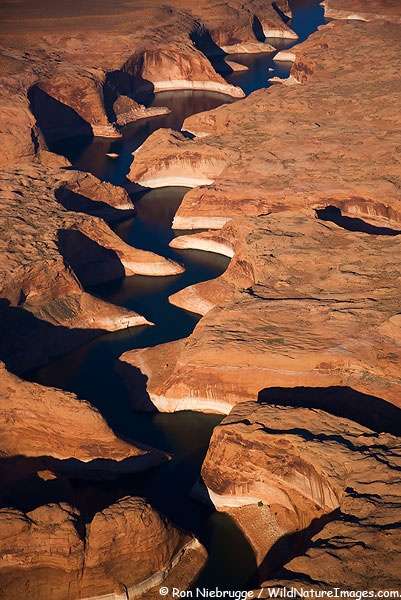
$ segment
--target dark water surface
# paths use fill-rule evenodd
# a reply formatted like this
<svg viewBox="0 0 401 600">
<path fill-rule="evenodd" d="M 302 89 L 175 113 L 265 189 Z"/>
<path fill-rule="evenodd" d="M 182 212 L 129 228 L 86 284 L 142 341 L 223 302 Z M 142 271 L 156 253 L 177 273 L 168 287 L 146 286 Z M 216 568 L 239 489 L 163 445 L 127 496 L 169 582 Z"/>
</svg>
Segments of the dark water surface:
<svg viewBox="0 0 401 600">
<path fill-rule="evenodd" d="M 197 480 L 213 428 L 222 418 L 217 415 L 208 415 L 186 411 L 170 414 L 136 412 L 130 392 L 118 368 L 118 357 L 127 350 L 147 347 L 183 338 L 190 334 L 198 321 L 198 316 L 173 306 L 167 301 L 170 295 L 192 284 L 217 277 L 227 268 L 229 260 L 219 255 L 198 251 L 174 251 L 167 245 L 174 236 L 186 232 L 172 232 L 172 220 L 185 192 L 186 188 L 163 188 L 145 193 L 135 199 L 137 216 L 120 224 L 116 229 L 119 236 L 131 245 L 170 257 L 184 265 L 185 273 L 176 276 L 166 277 L 133 276 L 91 289 L 91 293 L 111 303 L 126 307 L 146 316 L 155 325 L 132 328 L 104 335 L 38 370 L 32 375 L 32 379 L 45 385 L 72 391 L 96 406 L 116 433 L 123 438 L 147 444 L 172 453 L 173 460 L 143 475 L 129 476 L 100 484 L 80 482 L 81 494 L 103 498 L 106 505 L 127 494 L 140 494 L 149 498 L 154 506 L 178 525 L 193 532 L 205 545 L 209 554 L 208 564 L 200 580 L 203 586 L 219 585 L 221 589 L 242 589 L 256 569 L 254 555 L 247 541 L 230 518 L 190 498 L 191 488 Z M 122 139 L 67 140 L 52 146 L 52 150 L 67 156 L 77 169 L 91 172 L 104 180 L 123 186 L 132 160 L 132 152 L 140 146 L 151 133 L 161 127 L 180 129 L 185 118 L 194 113 L 212 109 L 234 99 L 220 94 L 192 91 L 162 92 L 147 99 L 148 106 L 168 106 L 173 111 L 168 115 L 144 120 L 124 128 Z M 273 62 L 272 54 L 254 55 L 233 55 L 228 58 L 249 66 L 249 70 L 226 76 L 227 81 L 242 88 L 246 94 L 268 85 L 272 76 L 287 77 L 291 65 Z M 313 9 L 300 7 L 295 13 L 292 25 L 303 40 L 324 21 L 321 9 L 316 5 Z M 295 43 L 282 40 L 268 40 L 278 48 L 290 48 Z M 117 160 L 106 157 L 107 152 L 119 153 Z"/>
</svg>

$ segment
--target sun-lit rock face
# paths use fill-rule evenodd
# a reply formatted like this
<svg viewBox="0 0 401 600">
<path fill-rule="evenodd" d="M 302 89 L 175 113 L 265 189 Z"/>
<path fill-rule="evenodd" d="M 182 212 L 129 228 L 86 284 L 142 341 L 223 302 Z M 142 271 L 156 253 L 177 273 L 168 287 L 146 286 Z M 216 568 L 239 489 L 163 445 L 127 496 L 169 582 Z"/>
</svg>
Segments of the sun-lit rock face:
<svg viewBox="0 0 401 600">
<path fill-rule="evenodd" d="M 106 76 L 102 70 L 89 69 L 83 72 L 76 69 L 67 67 L 57 71 L 50 77 L 40 81 L 30 89 L 29 95 L 31 110 L 36 116 L 38 124 L 49 141 L 81 135 L 98 135 L 104 137 L 120 137 L 119 133 L 108 121 L 103 99 L 103 88 Z"/>
<path fill-rule="evenodd" d="M 325 13 L 328 18 L 341 19 L 350 19 L 370 21 L 371 20 L 386 20 L 395 23 L 401 23 L 401 8 L 400 3 L 396 0 L 324 0 Z"/>
<path fill-rule="evenodd" d="M 121 0 L 113 3 L 112 14 L 105 6 L 95 7 L 93 2 L 73 0 L 67 7 L 47 6 L 41 13 L 28 6 L 20 6 L 17 12 L 12 4 L 2 6 L 0 33 L 2 37 L 0 92 L 0 106 L 1 164 L 24 160 L 38 152 L 31 133 L 36 122 L 48 143 L 67 137 L 79 135 L 115 138 L 121 134 L 115 124 L 123 126 L 136 119 L 161 113 L 152 108 L 146 115 L 134 110 L 124 111 L 117 120 L 112 105 L 121 95 L 133 101 L 139 91 L 178 89 L 208 90 L 239 98 L 243 96 L 242 90 L 225 82 L 205 56 L 228 51 L 260 52 L 273 50 L 264 41 L 265 35 L 295 37 L 293 33 L 270 4 L 254 0 L 248 3 L 219 1 L 212 5 L 206 1 L 173 0 L 163 4 L 153 0 L 145 6 L 136 4 L 128 6 Z M 131 77 L 134 72 L 139 78 Z"/>
<path fill-rule="evenodd" d="M 115 122 L 121 127 L 145 118 L 167 114 L 171 111 L 166 107 L 153 107 L 147 108 L 143 105 L 138 103 L 128 96 L 121 95 L 113 102 L 113 110 L 115 118 Z"/>
<path fill-rule="evenodd" d="M 46 362 L 50 356 L 64 353 L 103 331 L 110 331 L 148 323 L 146 319 L 133 311 L 107 303 L 85 292 L 86 287 L 137 273 L 156 276 L 171 275 L 182 272 L 181 266 L 154 253 L 135 249 L 123 242 L 101 219 L 79 212 L 100 203 L 100 215 L 106 206 L 107 215 L 122 217 L 125 213 L 124 207 L 132 209 L 132 205 L 125 191 L 110 184 L 103 184 L 94 177 L 37 165 L 33 165 L 4 173 L 0 185 L 2 198 L 0 256 L 1 328 L 0 357 L 19 372 Z M 68 188 L 72 194 L 65 195 Z"/>
<path fill-rule="evenodd" d="M 291 50 L 297 56 L 291 71 L 293 86 L 273 86 L 267 90 L 259 90 L 240 102 L 188 117 L 182 127 L 199 137 L 187 144 L 189 156 L 198 146 L 199 152 L 206 153 L 208 146 L 212 154 L 216 146 L 231 153 L 224 170 L 210 186 L 188 191 L 175 217 L 174 228 L 181 229 L 209 226 L 220 227 L 230 218 L 245 215 L 263 214 L 270 211 L 295 210 L 308 206 L 319 208 L 334 204 L 351 216 L 360 216 L 370 221 L 396 227 L 401 221 L 398 152 L 400 114 L 393 108 L 401 102 L 401 88 L 397 76 L 401 63 L 400 26 L 392 23 L 341 22 L 328 25 Z M 381 69 L 372 69 L 368 57 L 374 55 L 382 56 Z M 384 88 L 387 98 L 382 101 Z"/>
<path fill-rule="evenodd" d="M 212 65 L 204 55 L 188 42 L 171 44 L 140 52 L 132 56 L 125 66 L 125 70 L 137 81 L 135 88 L 138 94 L 144 91 L 164 91 L 178 89 L 189 89 L 206 90 L 223 93 L 232 96 L 241 98 L 245 95 L 240 88 L 228 84 L 214 69 Z"/>
<path fill-rule="evenodd" d="M 16 510 L 4 508 L 0 510 L 1 550 L 2 560 L 0 570 L 0 593 L 10 600 L 18 600 L 24 593 L 38 600 L 68 600 L 78 598 L 114 598 L 143 597 L 157 593 L 161 584 L 179 585 L 182 590 L 190 585 L 205 562 L 206 554 L 200 543 L 193 537 L 180 531 L 160 515 L 141 497 L 125 497 L 94 515 L 93 519 L 86 525 L 84 516 L 76 509 L 65 503 L 44 505 L 26 513 Z"/>
<path fill-rule="evenodd" d="M 170 129 L 159 129 L 147 138 L 145 142 L 135 154 L 129 175 L 129 179 L 145 187 L 155 188 L 169 185 L 191 187 L 213 183 L 214 179 L 220 175 L 228 161 L 228 153 L 216 147 L 211 150 L 207 147 L 205 153 L 195 142 L 192 146 L 195 152 L 191 153 L 191 140 L 187 140 L 183 134 Z"/>
<path fill-rule="evenodd" d="M 209 234 L 197 235 L 191 247 L 189 235 L 185 240 L 186 247 L 199 248 L 202 243 L 211 250 L 234 251 L 234 256 L 227 270 L 218 280 L 202 283 L 182 291 L 172 301 L 189 310 L 206 314 L 188 339 L 153 348 L 130 351 L 122 356 L 123 361 L 140 369 L 148 378 L 147 388 L 151 400 L 159 410 L 168 411 L 187 409 L 226 412 L 238 402 L 256 397 L 259 390 L 267 386 L 350 386 L 364 393 L 375 395 L 399 406 L 401 382 L 397 366 L 400 359 L 399 332 L 398 256 L 401 242 L 399 235 L 377 235 L 348 231 L 329 221 L 318 220 L 311 214 L 274 213 L 268 216 L 235 221 L 216 235 Z"/>
<path fill-rule="evenodd" d="M 77 171 L 71 174 L 71 177 L 66 184 L 61 186 L 56 192 L 56 197 L 66 209 L 89 214 L 101 217 L 108 221 L 120 220 L 130 213 L 121 211 L 130 211 L 134 212 L 134 205 L 128 193 L 125 189 L 100 180 L 90 173 Z"/>
<path fill-rule="evenodd" d="M 270 404 L 244 403 L 239 405 L 215 428 L 202 470 L 202 474 L 210 499 L 218 509 L 230 513 L 253 547 L 259 568 L 258 579 L 267 587 L 281 584 L 290 587 L 298 583 L 319 588 L 339 586 L 348 589 L 398 589 L 401 580 L 396 566 L 401 544 L 401 537 L 397 528 L 397 514 L 401 499 L 401 488 L 397 474 L 400 468 L 399 439 L 386 433 L 379 434 L 350 420 L 316 409 L 278 405 L 280 401 L 272 389 Z M 282 580 L 270 581 L 271 573 L 285 562 Z M 287 558 L 299 554 L 289 562 Z"/>
<path fill-rule="evenodd" d="M 1 453 L 2 457 L 42 457 L 67 462 L 59 464 L 60 471 L 73 473 L 83 471 L 86 463 L 88 471 L 98 471 L 133 472 L 153 465 L 163 460 L 163 453 L 124 442 L 115 436 L 98 411 L 87 402 L 79 399 L 73 394 L 31 383 L 26 382 L 8 372 L 1 362 L 0 380 L 1 404 L 0 411 Z M 69 458 L 75 460 L 68 463 Z"/>
</svg>

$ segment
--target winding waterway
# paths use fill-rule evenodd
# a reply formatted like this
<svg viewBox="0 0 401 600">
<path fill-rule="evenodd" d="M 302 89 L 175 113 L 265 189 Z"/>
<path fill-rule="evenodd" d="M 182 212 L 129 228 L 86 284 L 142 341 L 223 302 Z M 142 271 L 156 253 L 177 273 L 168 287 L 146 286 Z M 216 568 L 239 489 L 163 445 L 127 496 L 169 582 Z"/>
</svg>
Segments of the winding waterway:
<svg viewBox="0 0 401 600">
<path fill-rule="evenodd" d="M 172 414 L 134 412 L 130 392 L 118 372 L 118 357 L 127 350 L 146 347 L 186 337 L 191 333 L 200 317 L 169 304 L 168 296 L 192 284 L 217 277 L 227 268 L 229 259 L 212 253 L 197 251 L 174 251 L 168 245 L 172 238 L 185 232 L 172 232 L 171 222 L 187 189 L 170 187 L 150 191 L 135 199 L 137 213 L 135 218 L 121 223 L 114 229 L 122 239 L 133 246 L 153 251 L 172 258 L 184 265 L 186 271 L 178 276 L 164 277 L 133 276 L 89 290 L 93 294 L 114 304 L 135 310 L 153 322 L 155 326 L 137 327 L 104 335 L 38 370 L 31 376 L 35 381 L 75 392 L 98 408 L 116 433 L 123 438 L 144 443 L 172 453 L 171 461 L 141 476 L 135 475 L 104 483 L 76 482 L 77 492 L 91 499 L 93 510 L 97 510 L 126 495 L 137 494 L 148 497 L 156 508 L 178 525 L 193 532 L 208 549 L 209 560 L 200 580 L 203 585 L 231 589 L 245 588 L 256 567 L 253 553 L 248 543 L 229 517 L 191 499 L 190 490 L 197 481 L 213 428 L 222 417 L 186 411 Z M 191 114 L 210 109 L 233 100 L 220 94 L 190 91 L 160 93 L 148 99 L 148 106 L 169 106 L 171 114 L 142 121 L 124 129 L 122 140 L 73 140 L 51 149 L 67 156 L 77 169 L 92 172 L 100 178 L 124 186 L 134 152 L 152 132 L 161 127 L 180 129 L 185 118 Z M 246 94 L 269 85 L 269 79 L 274 76 L 287 77 L 291 65 L 274 62 L 271 54 L 257 55 L 234 55 L 229 58 L 247 65 L 249 70 L 228 75 L 227 81 L 242 88 Z M 294 14 L 293 26 L 302 40 L 323 21 L 322 9 L 316 5 L 311 10 L 309 3 Z M 268 40 L 281 48 L 294 45 L 280 40 Z M 111 152 L 117 153 L 119 158 L 112 160 L 105 155 Z"/>
</svg>

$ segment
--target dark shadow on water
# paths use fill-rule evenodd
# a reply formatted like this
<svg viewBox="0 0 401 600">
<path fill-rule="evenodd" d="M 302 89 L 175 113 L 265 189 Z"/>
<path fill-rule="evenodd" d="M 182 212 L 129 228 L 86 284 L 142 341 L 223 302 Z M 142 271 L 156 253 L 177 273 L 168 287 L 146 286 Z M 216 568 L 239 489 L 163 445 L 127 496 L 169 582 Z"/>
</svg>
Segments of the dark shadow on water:
<svg viewBox="0 0 401 600">
<path fill-rule="evenodd" d="M 0 299 L 0 360 L 4 362 L 8 370 L 16 374 L 22 375 L 31 369 L 47 363 L 52 358 L 60 354 L 60 348 L 67 352 L 85 343 L 104 332 L 102 330 L 72 329 L 61 326 L 56 326 L 37 317 L 32 313 L 21 306 L 13 306 L 5 299 Z"/>
<path fill-rule="evenodd" d="M 166 245 L 176 234 L 171 229 L 171 222 L 185 190 L 177 188 L 150 191 L 137 199 L 137 217 L 120 225 L 116 230 L 121 238 L 135 246 L 158 251 L 180 261 L 186 268 L 185 273 L 170 277 L 150 277 L 134 276 L 92 288 L 91 292 L 108 301 L 135 310 L 156 324 L 152 326 L 136 327 L 102 336 L 31 374 L 32 379 L 43 384 L 75 392 L 98 408 L 114 432 L 123 439 L 141 443 L 169 452 L 174 457 L 171 461 L 145 474 L 128 475 L 114 480 L 97 483 L 74 479 L 61 485 L 51 481 L 35 481 L 37 495 L 50 501 L 64 499 L 83 506 L 88 516 L 126 495 L 139 495 L 148 498 L 153 506 L 177 525 L 194 533 L 207 547 L 209 555 L 208 565 L 202 577 L 203 584 L 207 586 L 217 584 L 224 589 L 237 589 L 244 586 L 256 567 L 253 553 L 247 541 L 230 518 L 190 498 L 191 489 L 198 479 L 213 428 L 221 421 L 222 416 L 184 411 L 171 414 L 153 412 L 136 412 L 134 408 L 153 408 L 147 393 L 147 377 L 137 369 L 117 361 L 123 352 L 137 348 L 144 348 L 186 337 L 191 333 L 199 317 L 170 304 L 167 299 L 171 294 L 192 284 L 216 277 L 226 269 L 230 259 L 222 256 L 200 251 L 174 251 Z M 69 259 L 75 245 L 75 241 L 71 240 Z"/>
<path fill-rule="evenodd" d="M 123 210 L 115 208 L 100 200 L 96 201 L 86 197 L 84 195 L 71 191 L 68 187 L 62 186 L 55 191 L 55 197 L 66 210 L 84 213 L 91 216 L 96 216 L 102 218 L 110 223 L 115 223 L 128 218 L 134 213 L 134 208 L 131 210 Z"/>
<path fill-rule="evenodd" d="M 28 97 L 30 104 L 30 108 L 42 133 L 49 150 L 56 153 L 58 148 L 57 140 L 63 140 L 67 137 L 78 136 L 88 144 L 93 136 L 91 126 L 75 111 L 70 107 L 55 99 L 35 85 L 31 87 L 28 93 Z"/>
<path fill-rule="evenodd" d="M 74 272 L 81 283 L 84 287 L 122 278 L 125 274 L 124 268 L 119 257 L 115 251 L 105 248 L 78 230 L 72 229 L 58 230 L 58 238 L 57 242 L 58 248 L 66 263 Z"/>
<path fill-rule="evenodd" d="M 133 158 L 132 153 L 155 131 L 160 128 L 170 128 L 180 130 L 185 118 L 192 114 L 215 108 L 223 104 L 233 102 L 233 98 L 217 93 L 192 90 L 181 90 L 183 91 L 162 92 L 154 94 L 150 91 L 140 100 L 148 106 L 153 107 L 168 107 L 172 111 L 168 114 L 140 120 L 122 128 L 122 138 L 116 139 L 94 138 L 90 140 L 84 137 L 76 137 L 52 143 L 52 151 L 67 157 L 72 163 L 75 169 L 92 173 L 101 179 L 119 185 L 125 185 L 129 183 L 127 177 Z M 106 155 L 111 152 L 117 154 L 118 158 L 111 158 Z"/>
<path fill-rule="evenodd" d="M 258 395 L 258 402 L 274 405 L 313 408 L 320 409 L 336 416 L 352 420 L 376 432 L 387 432 L 396 435 L 401 435 L 401 413 L 400 409 L 382 399 L 359 392 L 349 387 L 334 386 L 326 388 L 300 387 L 290 388 L 274 387 L 261 390 Z"/>
<path fill-rule="evenodd" d="M 339 208 L 333 206 L 329 206 L 323 209 L 319 209 L 315 211 L 317 216 L 320 220 L 328 221 L 332 222 L 346 230 L 354 232 L 358 232 L 381 236 L 393 236 L 400 235 L 401 231 L 386 227 L 375 226 L 359 218 L 344 216 Z"/>
<path fill-rule="evenodd" d="M 133 411 L 132 387 L 136 387 L 135 398 L 151 408 L 146 376 L 135 368 L 118 364 L 118 357 L 127 350 L 139 349 L 187 337 L 198 322 L 198 316 L 171 305 L 167 300 L 170 295 L 192 284 L 217 277 L 226 269 L 229 261 L 226 257 L 199 251 L 173 251 L 167 244 L 177 234 L 171 230 L 171 222 L 185 191 L 170 189 L 147 192 L 136 198 L 137 218 L 120 224 L 116 231 L 127 242 L 137 247 L 152 250 L 178 261 L 185 266 L 185 273 L 171 277 L 131 277 L 123 279 L 116 258 L 74 233 L 60 232 L 59 244 L 67 263 L 72 266 L 86 286 L 93 280 L 99 281 L 102 271 L 97 268 L 100 263 L 116 277 L 116 282 L 97 285 L 88 290 L 95 295 L 112 303 L 135 310 L 153 322 L 154 326 L 136 327 L 104 335 L 30 374 L 33 381 L 75 392 L 98 408 L 112 429 L 123 439 L 136 441 L 172 453 L 171 461 L 142 475 L 128 475 L 95 483 L 84 476 L 44 481 L 33 473 L 29 476 L 34 492 L 41 502 L 65 500 L 81 508 L 89 518 L 96 511 L 127 495 L 139 495 L 148 498 L 157 509 L 182 528 L 192 531 L 205 545 L 209 554 L 208 564 L 198 583 L 209 587 L 216 585 L 223 589 L 243 589 L 256 568 L 255 557 L 249 543 L 231 518 L 191 499 L 190 492 L 200 475 L 200 471 L 213 429 L 221 420 L 220 416 L 185 411 L 171 414 Z M 126 177 L 132 161 L 132 154 L 152 132 L 161 127 L 180 129 L 186 116 L 232 102 L 233 98 L 207 92 L 165 92 L 154 95 L 149 88 L 144 100 L 147 106 L 167 106 L 172 110 L 169 115 L 145 120 L 124 128 L 122 140 L 68 140 L 58 145 L 58 150 L 72 161 L 75 168 L 91 172 L 104 180 L 127 185 Z M 279 74 L 269 55 L 246 56 L 240 60 L 251 66 L 250 72 L 231 74 L 233 84 L 242 86 L 247 93 L 269 84 L 269 77 Z M 110 74 L 106 88 L 106 110 L 113 119 L 112 105 L 117 92 L 130 96 L 132 79 L 119 73 Z M 33 505 L 32 495 L 22 494 L 20 502 Z M 200 35 L 197 43 L 207 45 L 211 41 Z M 117 160 L 111 160 L 105 153 L 118 153 Z M 128 377 L 122 378 L 120 369 L 129 369 Z M 255 22 L 256 34 L 260 35 L 259 24 Z M 125 384 L 131 377 L 135 386 Z"/>
</svg>

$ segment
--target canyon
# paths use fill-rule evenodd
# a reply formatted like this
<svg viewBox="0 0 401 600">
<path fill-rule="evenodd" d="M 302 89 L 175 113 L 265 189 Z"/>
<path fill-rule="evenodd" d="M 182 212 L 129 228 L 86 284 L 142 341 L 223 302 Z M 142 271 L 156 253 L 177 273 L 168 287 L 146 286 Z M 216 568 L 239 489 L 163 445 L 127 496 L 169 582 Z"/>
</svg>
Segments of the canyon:
<svg viewBox="0 0 401 600">
<path fill-rule="evenodd" d="M 191 591 L 196 587 L 251 590 L 261 598 L 278 588 L 393 590 L 399 588 L 400 522 L 400 271 L 401 197 L 400 128 L 401 7 L 393 0 L 279 0 L 275 2 L 206 0 L 60 2 L 8 0 L 0 9 L 0 390 L 0 598 L 44 600 L 160 598 L 159 586 Z"/>
</svg>

